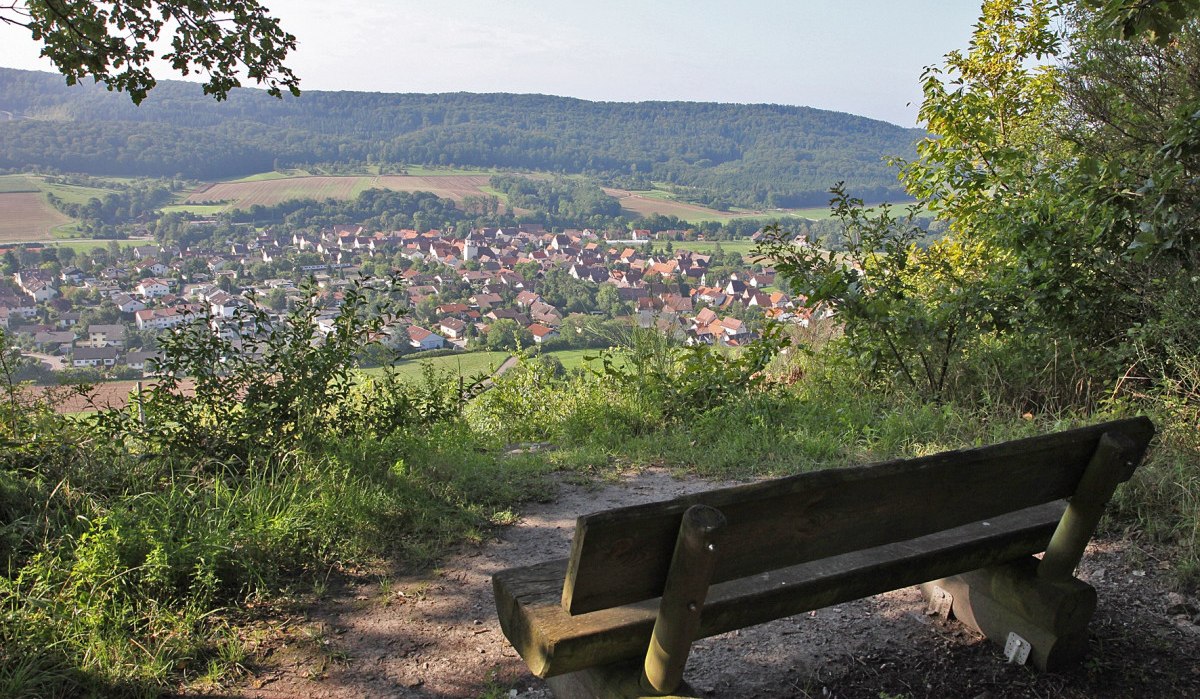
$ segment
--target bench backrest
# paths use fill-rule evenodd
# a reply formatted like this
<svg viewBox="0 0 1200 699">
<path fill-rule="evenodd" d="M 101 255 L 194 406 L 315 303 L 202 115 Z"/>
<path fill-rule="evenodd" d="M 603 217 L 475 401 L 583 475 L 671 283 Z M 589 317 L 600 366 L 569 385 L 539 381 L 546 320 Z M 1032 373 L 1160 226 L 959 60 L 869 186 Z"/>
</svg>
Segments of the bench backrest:
<svg viewBox="0 0 1200 699">
<path fill-rule="evenodd" d="M 721 510 L 728 522 L 718 542 L 718 557 L 713 584 L 845 553 L 906 540 L 1072 496 L 1103 433 L 1120 433 L 1134 443 L 1136 454 L 1122 480 L 1127 479 L 1143 455 L 1155 428 L 1147 418 L 1133 418 L 986 447 L 858 467 L 824 470 L 763 482 L 710 491 L 663 502 L 610 510 L 578 518 L 563 594 L 563 608 L 574 615 L 659 597 L 662 592 L 683 513 L 692 505 L 705 504 Z"/>
</svg>

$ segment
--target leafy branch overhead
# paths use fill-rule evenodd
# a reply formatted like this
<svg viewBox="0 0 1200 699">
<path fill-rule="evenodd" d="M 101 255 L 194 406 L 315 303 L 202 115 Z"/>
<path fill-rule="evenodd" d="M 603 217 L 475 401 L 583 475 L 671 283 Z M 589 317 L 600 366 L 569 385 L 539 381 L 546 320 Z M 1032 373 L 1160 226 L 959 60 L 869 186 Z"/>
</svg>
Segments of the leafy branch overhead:
<svg viewBox="0 0 1200 699">
<path fill-rule="evenodd" d="M 1085 4 L 1096 10 L 1100 24 L 1109 30 L 1118 32 L 1122 38 L 1127 39 L 1143 36 L 1160 45 L 1166 45 L 1172 36 L 1189 20 L 1200 14 L 1200 0 L 1085 0 Z"/>
<path fill-rule="evenodd" d="M 299 95 L 299 79 L 283 62 L 296 45 L 296 37 L 284 31 L 277 20 L 256 0 L 115 0 L 103 3 L 91 0 L 12 0 L 0 6 L 0 22 L 29 29 L 32 39 L 42 45 L 41 55 L 49 58 L 72 86 L 88 76 L 114 90 L 127 92 L 134 103 L 139 105 L 157 82 L 149 66 L 159 57 L 181 74 L 201 73 L 207 75 L 203 91 L 221 101 L 246 78 L 266 87 L 270 96 L 281 97 L 284 90 Z"/>
</svg>

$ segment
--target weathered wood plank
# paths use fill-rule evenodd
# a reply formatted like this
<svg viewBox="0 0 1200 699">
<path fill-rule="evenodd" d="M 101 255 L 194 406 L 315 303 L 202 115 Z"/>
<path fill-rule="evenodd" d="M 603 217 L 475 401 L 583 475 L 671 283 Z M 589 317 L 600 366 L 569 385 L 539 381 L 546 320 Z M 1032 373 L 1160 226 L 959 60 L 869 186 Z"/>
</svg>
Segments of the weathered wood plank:
<svg viewBox="0 0 1200 699">
<path fill-rule="evenodd" d="M 722 553 L 713 576 L 715 582 L 737 579 L 776 569 L 897 542 L 1071 496 L 1103 433 L 1121 433 L 1134 443 L 1139 461 L 1154 431 L 1147 418 L 1134 418 L 981 448 L 949 452 L 917 459 L 807 473 L 785 478 L 705 492 L 665 502 L 616 509 L 579 518 L 560 602 L 572 614 L 581 614 L 660 596 L 684 510 L 699 503 L 719 509 L 729 521 L 719 544 Z"/>
<path fill-rule="evenodd" d="M 1043 551 L 1066 505 L 1058 501 L 914 539 L 809 562 L 711 586 L 703 609 L 698 637 L 708 636 L 995 564 Z M 497 573 L 493 583 L 502 630 L 536 676 L 546 677 L 642 656 L 647 648 L 658 605 L 657 599 L 576 615 L 568 614 L 560 604 L 560 593 L 567 566 L 566 559 Z"/>
</svg>

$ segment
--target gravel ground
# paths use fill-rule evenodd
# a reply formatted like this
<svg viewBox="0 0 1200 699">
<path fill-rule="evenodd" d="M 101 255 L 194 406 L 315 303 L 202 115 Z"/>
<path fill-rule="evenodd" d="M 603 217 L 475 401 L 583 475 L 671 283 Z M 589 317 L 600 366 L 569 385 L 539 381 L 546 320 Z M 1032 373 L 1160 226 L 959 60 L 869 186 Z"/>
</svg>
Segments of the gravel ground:
<svg viewBox="0 0 1200 699">
<path fill-rule="evenodd" d="M 1006 664 L 1001 650 L 954 622 L 927 615 L 918 590 L 909 588 L 695 642 L 686 677 L 708 697 L 959 697 L 978 699 L 1009 697 L 1200 697 L 1200 631 L 1196 600 L 1165 591 L 1168 562 L 1130 556 L 1124 543 L 1094 542 L 1078 575 L 1099 589 L 1099 608 L 1091 626 L 1091 653 L 1081 665 L 1063 674 L 1037 673 L 1028 667 Z M 455 554 L 441 569 L 416 578 L 396 573 L 391 582 L 348 582 L 331 588 L 319 601 L 283 614 L 278 608 L 245 628 L 245 638 L 256 649 L 243 684 L 216 694 L 267 699 L 286 697 L 538 698 L 551 696 L 541 681 L 531 675 L 501 633 L 492 601 L 490 577 L 495 571 L 567 555 L 576 516 L 593 511 L 664 499 L 725 484 L 676 477 L 652 468 L 609 485 L 591 486 L 561 483 L 552 501 L 528 506 L 519 524 L 502 530 L 493 541 Z"/>
</svg>

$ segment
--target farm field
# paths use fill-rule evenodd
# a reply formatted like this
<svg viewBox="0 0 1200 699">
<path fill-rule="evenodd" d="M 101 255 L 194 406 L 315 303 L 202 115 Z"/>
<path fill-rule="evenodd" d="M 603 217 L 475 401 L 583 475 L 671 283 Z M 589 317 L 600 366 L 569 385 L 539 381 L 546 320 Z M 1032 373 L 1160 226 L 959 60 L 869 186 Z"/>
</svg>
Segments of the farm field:
<svg viewBox="0 0 1200 699">
<path fill-rule="evenodd" d="M 73 220 L 50 205 L 42 191 L 0 192 L 0 244 L 14 242 L 53 240 L 55 232 L 71 224 Z"/>
<path fill-rule="evenodd" d="M 128 404 L 131 396 L 136 392 L 138 382 L 129 380 L 100 382 L 93 384 L 86 393 L 81 394 L 65 387 L 50 387 L 38 385 L 24 387 L 23 391 L 30 397 L 50 397 L 55 411 L 61 414 L 87 414 L 102 410 L 122 408 Z M 194 389 L 191 381 L 185 380 L 180 383 L 185 395 L 192 395 Z M 154 379 L 147 379 L 143 384 L 143 388 L 148 389 L 155 385 Z"/>
<path fill-rule="evenodd" d="M 381 188 L 406 192 L 425 191 L 458 202 L 469 196 L 498 195 L 490 186 L 489 179 L 493 173 L 409 168 L 406 175 L 305 175 L 287 176 L 280 173 L 264 173 L 233 181 L 213 183 L 194 190 L 179 204 L 164 209 L 168 211 L 189 211 L 200 214 L 212 214 L 235 209 L 247 209 L 255 204 L 269 206 L 291 199 L 301 198 L 324 199 L 349 199 L 370 188 Z M 694 223 L 711 220 L 722 221 L 745 217 L 785 217 L 791 215 L 809 216 L 815 218 L 828 214 L 824 208 L 790 212 L 766 211 L 741 211 L 722 212 L 701 206 L 672 200 L 668 193 L 659 191 L 641 192 L 607 188 L 604 192 L 619 199 L 624 210 L 631 216 L 658 214 L 672 216 Z"/>
<path fill-rule="evenodd" d="M 188 205 L 201 204 L 206 213 L 212 213 L 215 207 L 220 206 L 216 210 L 248 209 L 254 205 L 270 206 L 290 199 L 351 199 L 369 187 L 362 182 L 375 178 L 352 176 L 342 177 L 326 176 L 261 179 L 255 177 L 229 182 L 221 182 L 201 187 L 189 194 L 183 204 Z"/>
<path fill-rule="evenodd" d="M 665 216 L 674 216 L 690 223 L 696 223 L 709 220 L 726 221 L 744 215 L 733 212 L 723 212 L 697 205 L 664 198 L 657 192 L 640 192 L 611 188 L 603 188 L 605 193 L 618 199 L 623 210 L 631 215 L 644 216 L 659 214 Z"/>
<path fill-rule="evenodd" d="M 404 175 L 392 174 L 312 175 L 301 171 L 261 173 L 237 180 L 207 184 L 193 191 L 179 204 L 164 207 L 164 211 L 186 211 L 206 215 L 237 209 L 247 209 L 255 205 L 269 206 L 291 199 L 351 199 L 367 189 L 380 188 L 406 192 L 425 191 L 458 202 L 469 196 L 498 195 L 488 181 L 494 172 L 410 167 Z M 618 199 L 625 213 L 631 216 L 665 215 L 677 217 L 687 222 L 724 221 L 741 218 L 785 219 L 791 217 L 822 219 L 830 215 L 827 207 L 792 210 L 771 210 L 757 211 L 738 209 L 725 212 L 672 199 L 670 193 L 662 190 L 636 191 L 604 187 L 606 193 Z M 529 177 L 537 177 L 537 173 L 523 173 Z"/>
<path fill-rule="evenodd" d="M 806 209 L 784 210 L 758 210 L 736 209 L 729 211 L 719 211 L 699 205 L 673 200 L 669 192 L 661 190 L 651 190 L 635 191 L 612 188 L 603 188 L 606 193 L 618 199 L 623 209 L 629 214 L 643 216 L 658 214 L 665 216 L 673 216 L 690 223 L 698 223 L 706 221 L 716 221 L 723 222 L 740 218 L 784 219 L 795 218 L 823 219 L 831 216 L 828 207 L 817 207 Z"/>
<path fill-rule="evenodd" d="M 376 178 L 377 186 L 398 191 L 425 191 L 459 202 L 467 196 L 480 196 L 490 191 L 490 174 L 459 175 L 386 175 Z"/>
<path fill-rule="evenodd" d="M 421 175 L 381 175 L 317 176 L 283 177 L 269 173 L 228 182 L 221 182 L 205 186 L 190 193 L 183 203 L 173 206 L 168 210 L 185 210 L 207 214 L 236 209 L 247 209 L 254 205 L 270 206 L 290 199 L 309 198 L 318 200 L 329 199 L 351 199 L 367 189 L 378 188 L 407 192 L 424 191 L 457 201 L 469 196 L 481 196 L 489 186 L 489 174 Z"/>
<path fill-rule="evenodd" d="M 50 241 L 71 233 L 74 220 L 51 206 L 45 194 L 52 193 L 64 200 L 73 203 L 83 203 L 94 197 L 103 197 L 109 190 L 80 186 L 48 183 L 42 177 L 34 175 L 2 175 L 0 179 L 0 243 Z"/>
</svg>

